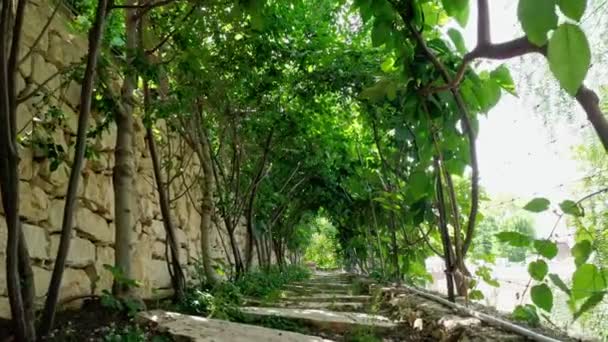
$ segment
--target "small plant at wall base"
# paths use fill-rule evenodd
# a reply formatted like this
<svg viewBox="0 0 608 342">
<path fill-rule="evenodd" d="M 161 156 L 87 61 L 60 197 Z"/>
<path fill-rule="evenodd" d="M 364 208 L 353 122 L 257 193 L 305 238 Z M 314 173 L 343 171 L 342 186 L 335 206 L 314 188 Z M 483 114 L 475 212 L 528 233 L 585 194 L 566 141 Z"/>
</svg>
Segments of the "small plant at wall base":
<svg viewBox="0 0 608 342">
<path fill-rule="evenodd" d="M 104 289 L 100 298 L 100 302 L 102 306 L 111 310 L 121 313 L 126 313 L 128 317 L 133 317 L 136 313 L 146 308 L 142 301 L 135 298 L 127 297 L 119 297 L 114 295 L 110 290 Z M 103 265 L 106 270 L 110 271 L 114 279 L 115 283 L 126 288 L 136 288 L 140 286 L 136 280 L 125 277 L 122 271 L 118 268 L 111 265 L 105 264 Z"/>
</svg>

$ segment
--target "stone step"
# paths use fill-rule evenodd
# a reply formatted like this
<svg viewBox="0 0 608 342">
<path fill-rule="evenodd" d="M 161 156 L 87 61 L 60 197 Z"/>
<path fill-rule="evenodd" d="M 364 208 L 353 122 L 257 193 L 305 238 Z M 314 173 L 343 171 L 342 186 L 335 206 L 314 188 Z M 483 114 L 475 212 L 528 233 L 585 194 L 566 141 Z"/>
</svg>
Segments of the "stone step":
<svg viewBox="0 0 608 342">
<path fill-rule="evenodd" d="M 330 341 L 319 337 L 306 335 L 297 333 L 226 321 L 186 315 L 159 310 L 155 310 L 138 313 L 136 319 L 140 324 L 151 324 L 157 327 L 160 332 L 167 333 L 173 337 L 175 341 L 214 342 L 244 342 L 259 341 L 282 342 L 286 341 L 291 342 L 313 342 Z"/>
<path fill-rule="evenodd" d="M 343 334 L 359 328 L 371 329 L 377 334 L 383 334 L 390 333 L 397 325 L 386 317 L 353 312 L 341 312 L 325 310 L 311 309 L 279 308 L 251 307 L 244 307 L 240 309 L 243 314 L 253 319 L 262 319 L 270 316 L 279 317 L 297 322 L 308 326 L 318 331 L 334 334 Z"/>
<path fill-rule="evenodd" d="M 320 309 L 343 312 L 358 312 L 365 311 L 366 307 L 366 303 L 358 302 L 309 302 L 287 301 L 283 301 L 278 303 L 282 307 L 294 308 L 307 309 Z"/>
<path fill-rule="evenodd" d="M 336 282 L 326 282 L 311 281 L 307 282 L 295 282 L 288 284 L 292 286 L 311 288 L 322 288 L 329 289 L 348 290 L 352 288 L 352 284 L 349 282 L 340 283 Z"/>
<path fill-rule="evenodd" d="M 351 311 L 360 312 L 365 311 L 369 304 L 360 301 L 356 302 L 323 301 L 317 302 L 290 300 L 282 300 L 270 303 L 251 298 L 244 301 L 244 305 L 255 307 L 275 307 L 288 308 L 311 309 L 324 309 L 343 312 L 346 311 Z"/>
<path fill-rule="evenodd" d="M 310 286 L 288 284 L 283 287 L 284 290 L 293 292 L 314 293 L 340 294 L 346 294 L 352 291 L 352 288 L 348 287 L 344 288 L 339 288 Z"/>
<path fill-rule="evenodd" d="M 365 303 L 371 301 L 371 296 L 367 295 L 352 295 L 342 294 L 338 295 L 334 294 L 316 294 L 318 295 L 307 296 L 295 295 L 289 296 L 285 296 L 281 299 L 282 301 L 303 302 L 358 302 Z"/>
</svg>

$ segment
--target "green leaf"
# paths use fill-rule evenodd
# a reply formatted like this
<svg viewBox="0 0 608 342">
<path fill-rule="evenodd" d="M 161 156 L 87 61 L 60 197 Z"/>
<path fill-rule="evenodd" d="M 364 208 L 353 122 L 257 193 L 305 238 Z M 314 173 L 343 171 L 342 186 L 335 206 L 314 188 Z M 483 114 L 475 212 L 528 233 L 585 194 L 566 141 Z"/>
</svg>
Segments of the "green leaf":
<svg viewBox="0 0 608 342">
<path fill-rule="evenodd" d="M 607 284 L 604 274 L 594 264 L 583 264 L 577 268 L 573 275 L 572 286 L 572 296 L 574 300 L 588 297 L 592 295 L 596 292 L 599 292 L 605 290 Z"/>
<path fill-rule="evenodd" d="M 464 39 L 460 31 L 452 28 L 450 28 L 447 33 L 459 53 L 463 55 L 466 54 L 467 50 L 465 44 Z"/>
<path fill-rule="evenodd" d="M 519 305 L 513 310 L 512 316 L 515 320 L 527 322 L 529 324 L 533 326 L 537 326 L 540 322 L 540 320 L 536 310 L 535 306 L 528 304 L 524 305 L 526 306 Z"/>
<path fill-rule="evenodd" d="M 583 15 L 585 11 L 587 4 L 587 0 L 558 0 L 558 4 L 561 11 L 567 16 L 575 21 L 579 21 Z"/>
<path fill-rule="evenodd" d="M 584 32 L 576 25 L 566 23 L 560 25 L 553 34 L 549 42 L 547 54 L 551 71 L 558 80 L 560 84 L 570 95 L 575 96 L 585 78 L 589 68 L 591 59 L 591 54 L 588 41 Z"/>
<path fill-rule="evenodd" d="M 592 309 L 596 306 L 601 303 L 603 299 L 606 294 L 606 292 L 599 292 L 590 296 L 573 315 L 573 321 L 575 321 L 584 313 Z"/>
<path fill-rule="evenodd" d="M 549 208 L 550 202 L 548 199 L 544 198 L 534 198 L 534 199 L 527 203 L 524 207 L 525 210 L 537 213 L 545 211 Z"/>
<path fill-rule="evenodd" d="M 562 211 L 566 214 L 571 215 L 577 217 L 582 217 L 583 215 L 583 210 L 581 206 L 575 202 L 571 200 L 566 200 L 562 202 L 559 205 Z"/>
<path fill-rule="evenodd" d="M 481 266 L 476 270 L 475 274 L 481 278 L 489 285 L 495 287 L 500 287 L 500 285 L 498 281 L 492 277 L 490 268 L 486 266 Z"/>
<path fill-rule="evenodd" d="M 525 247 L 530 245 L 532 239 L 528 236 L 518 232 L 512 231 L 504 231 L 495 235 L 500 242 L 507 243 L 512 246 L 517 247 Z"/>
<path fill-rule="evenodd" d="M 493 70 L 490 74 L 491 78 L 502 88 L 513 95 L 516 95 L 515 86 L 509 70 L 504 64 Z"/>
<path fill-rule="evenodd" d="M 388 24 L 383 20 L 375 19 L 371 35 L 372 40 L 372 44 L 374 47 L 378 47 L 390 40 L 390 36 L 391 30 Z"/>
<path fill-rule="evenodd" d="M 449 16 L 454 17 L 461 27 L 465 27 L 468 21 L 469 13 L 469 0 L 442 0 L 442 4 L 445 10 Z"/>
<path fill-rule="evenodd" d="M 409 185 L 408 193 L 409 192 L 413 199 L 417 200 L 426 195 L 428 190 L 429 181 L 429 177 L 424 172 L 420 171 L 416 171 L 410 175 L 408 186 Z"/>
<path fill-rule="evenodd" d="M 534 240 L 533 244 L 536 251 L 542 256 L 548 259 L 552 259 L 557 255 L 558 251 L 557 245 L 553 242 L 552 241 L 543 239 L 544 240 Z"/>
<path fill-rule="evenodd" d="M 381 65 L 382 72 L 383 71 L 388 73 L 394 70 L 393 66 L 395 61 L 393 57 L 388 57 Z"/>
<path fill-rule="evenodd" d="M 469 292 L 469 298 L 472 300 L 481 300 L 485 298 L 485 297 L 481 291 L 479 290 L 473 290 Z"/>
<path fill-rule="evenodd" d="M 556 27 L 558 22 L 558 17 L 555 10 L 556 0 L 519 0 L 518 9 L 518 18 L 530 42 L 536 45 L 541 46 L 547 42 L 547 36 L 548 32 Z"/>
<path fill-rule="evenodd" d="M 548 312 L 550 312 L 553 306 L 553 295 L 551 289 L 546 284 L 542 283 L 543 284 L 536 285 L 531 288 L 531 297 L 532 301 L 535 305 Z"/>
<path fill-rule="evenodd" d="M 528 266 L 528 272 L 532 278 L 538 281 L 542 281 L 547 274 L 548 272 L 548 266 L 544 260 L 538 260 L 531 262 Z"/>
<path fill-rule="evenodd" d="M 555 285 L 561 290 L 565 293 L 570 296 L 571 295 L 571 291 L 558 275 L 551 273 L 553 274 L 549 274 L 548 276 L 554 284 Z"/>
<path fill-rule="evenodd" d="M 575 259 L 575 265 L 579 266 L 585 263 L 589 257 L 592 252 L 592 243 L 588 240 L 582 240 L 574 245 L 571 250 L 571 254 Z"/>
</svg>

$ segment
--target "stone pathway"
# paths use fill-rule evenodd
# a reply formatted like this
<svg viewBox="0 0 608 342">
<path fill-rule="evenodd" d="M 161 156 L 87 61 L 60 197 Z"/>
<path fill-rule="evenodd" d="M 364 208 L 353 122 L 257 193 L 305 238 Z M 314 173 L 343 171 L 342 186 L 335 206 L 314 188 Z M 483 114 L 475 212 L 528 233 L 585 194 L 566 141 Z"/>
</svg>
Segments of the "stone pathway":
<svg viewBox="0 0 608 342">
<path fill-rule="evenodd" d="M 369 295 L 356 294 L 352 283 L 353 279 L 346 273 L 316 273 L 309 281 L 290 284 L 285 287 L 279 300 L 270 304 L 255 300 L 246 300 L 247 306 L 240 308 L 247 322 L 262 325 L 269 320 L 278 320 L 291 322 L 315 336 L 307 335 L 250 325 L 160 311 L 151 311 L 140 314 L 137 319 L 143 323 L 156 325 L 160 331 L 169 333 L 180 341 L 246 341 L 250 342 L 263 341 L 328 341 L 324 337 L 334 340 L 351 340 L 344 336 L 363 333 L 375 336 L 388 336 L 398 325 L 386 317 L 368 313 L 371 299 Z"/>
</svg>

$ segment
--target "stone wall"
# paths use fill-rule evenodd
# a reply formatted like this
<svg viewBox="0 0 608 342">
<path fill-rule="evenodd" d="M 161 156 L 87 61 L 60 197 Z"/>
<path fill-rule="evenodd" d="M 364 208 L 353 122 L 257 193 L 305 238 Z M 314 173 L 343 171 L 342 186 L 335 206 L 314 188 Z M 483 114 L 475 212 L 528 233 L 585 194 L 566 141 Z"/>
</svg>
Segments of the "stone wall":
<svg viewBox="0 0 608 342">
<path fill-rule="evenodd" d="M 30 2 L 27 8 L 23 36 L 22 58 L 29 50 L 33 51 L 20 66 L 18 92 L 27 86 L 33 89 L 46 82 L 44 89 L 51 96 L 36 96 L 21 104 L 18 110 L 18 129 L 23 137 L 46 135 L 66 152 L 57 168 L 51 172 L 52 158 L 37 148 L 21 147 L 20 184 L 20 213 L 33 267 L 37 299 L 41 304 L 47 290 L 57 249 L 77 124 L 76 111 L 79 103 L 80 85 L 62 76 L 52 77 L 72 64 L 80 62 L 87 50 L 85 35 L 77 33 L 69 28 L 71 17 L 67 10 L 60 10 L 45 33 L 41 35 L 37 45 L 32 47 L 52 10 L 50 2 L 39 0 Z M 112 175 L 116 127 L 112 122 L 91 144 L 96 157 L 87 159 L 81 175 L 78 202 L 70 251 L 60 293 L 61 298 L 75 295 L 96 294 L 111 287 L 113 277 L 102 265 L 114 263 L 114 205 Z M 154 184 L 152 165 L 144 139 L 144 130 L 140 120 L 136 120 L 134 145 L 136 158 L 135 165 L 136 172 L 134 202 L 136 221 L 132 252 L 132 265 L 135 278 L 141 282 L 140 294 L 145 297 L 153 296 L 157 289 L 166 289 L 171 285 L 165 259 L 165 234 Z M 199 201 L 195 186 L 190 196 L 182 196 L 171 205 L 180 245 L 180 261 L 191 266 L 200 256 L 200 217 L 193 204 Z M 10 317 L 5 278 L 6 223 L 0 206 L 0 307 L 0 318 Z M 212 258 L 226 258 L 217 228 L 211 232 Z M 191 180 L 199 168 L 194 157 L 185 167 L 185 180 Z M 188 181 L 178 182 L 172 187 L 172 194 L 181 194 Z M 64 113 L 64 119 L 48 119 L 48 112 L 55 110 Z M 89 126 L 95 127 L 102 122 L 101 116 L 94 113 Z M 244 246 L 244 229 L 240 228 L 237 235 L 240 245 Z M 175 159 L 183 157 L 176 154 Z"/>
</svg>

